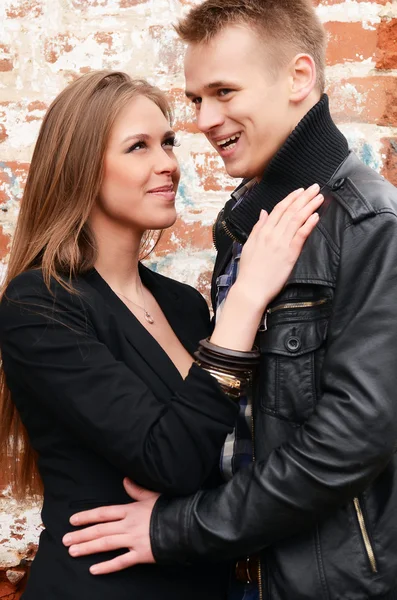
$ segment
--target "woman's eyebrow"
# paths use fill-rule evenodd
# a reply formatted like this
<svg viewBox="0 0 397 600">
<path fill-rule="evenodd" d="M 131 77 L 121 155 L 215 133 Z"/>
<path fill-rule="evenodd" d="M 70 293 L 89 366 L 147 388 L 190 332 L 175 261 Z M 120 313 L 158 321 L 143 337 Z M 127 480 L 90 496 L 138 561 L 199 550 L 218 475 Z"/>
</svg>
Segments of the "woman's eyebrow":
<svg viewBox="0 0 397 600">
<path fill-rule="evenodd" d="M 132 134 L 123 139 L 122 144 L 126 143 L 127 141 L 136 140 L 140 140 L 147 141 L 151 139 L 151 135 L 143 133 L 138 133 L 136 134 Z M 169 130 L 163 134 L 162 139 L 164 139 L 171 136 L 175 136 L 176 135 L 174 131 L 173 130 Z"/>
</svg>

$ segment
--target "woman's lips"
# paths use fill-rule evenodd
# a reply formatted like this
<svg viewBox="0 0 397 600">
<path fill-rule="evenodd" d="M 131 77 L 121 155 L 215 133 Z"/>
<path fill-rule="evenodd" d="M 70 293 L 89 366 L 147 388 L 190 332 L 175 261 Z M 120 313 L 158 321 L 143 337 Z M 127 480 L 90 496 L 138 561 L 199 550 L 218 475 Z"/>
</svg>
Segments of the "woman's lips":
<svg viewBox="0 0 397 600">
<path fill-rule="evenodd" d="M 149 191 L 148 193 L 165 198 L 166 200 L 170 202 L 174 202 L 175 200 L 176 194 L 173 188 L 173 186 L 169 185 L 170 186 L 165 186 L 157 188 L 154 189 Z"/>
</svg>

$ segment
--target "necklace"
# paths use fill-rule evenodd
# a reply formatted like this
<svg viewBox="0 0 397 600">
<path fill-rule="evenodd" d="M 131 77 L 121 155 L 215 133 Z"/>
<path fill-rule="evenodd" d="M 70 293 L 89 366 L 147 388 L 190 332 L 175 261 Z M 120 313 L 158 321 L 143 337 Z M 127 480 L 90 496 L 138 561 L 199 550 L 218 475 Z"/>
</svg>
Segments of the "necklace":
<svg viewBox="0 0 397 600">
<path fill-rule="evenodd" d="M 150 324 L 154 324 L 155 322 L 153 318 L 150 313 L 146 310 L 144 299 L 144 295 L 143 290 L 142 281 L 140 281 L 140 285 L 142 297 L 143 306 L 140 305 L 130 299 L 123 294 L 119 292 L 115 291 L 117 295 L 122 297 L 142 310 L 143 310 L 145 320 Z"/>
</svg>

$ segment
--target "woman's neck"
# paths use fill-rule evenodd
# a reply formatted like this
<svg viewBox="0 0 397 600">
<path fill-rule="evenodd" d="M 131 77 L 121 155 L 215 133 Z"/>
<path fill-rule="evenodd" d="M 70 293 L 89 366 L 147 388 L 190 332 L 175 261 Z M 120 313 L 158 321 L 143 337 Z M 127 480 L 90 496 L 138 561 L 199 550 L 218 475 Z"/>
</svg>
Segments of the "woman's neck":
<svg viewBox="0 0 397 600">
<path fill-rule="evenodd" d="M 101 276 L 115 292 L 119 292 L 127 296 L 135 296 L 141 293 L 141 285 L 138 268 L 139 255 L 142 233 L 123 226 L 119 224 L 111 224 L 100 219 L 94 219 L 91 225 L 98 249 L 97 259 L 94 266 Z"/>
</svg>

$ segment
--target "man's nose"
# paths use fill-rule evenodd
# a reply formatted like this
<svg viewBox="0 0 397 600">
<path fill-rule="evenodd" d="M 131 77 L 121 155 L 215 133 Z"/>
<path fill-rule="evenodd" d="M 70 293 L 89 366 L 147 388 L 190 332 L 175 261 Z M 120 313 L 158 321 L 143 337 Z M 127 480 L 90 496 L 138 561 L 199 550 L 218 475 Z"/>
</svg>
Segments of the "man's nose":
<svg viewBox="0 0 397 600">
<path fill-rule="evenodd" d="M 224 120 L 224 117 L 220 108 L 220 107 L 215 104 L 211 103 L 206 103 L 203 101 L 197 114 L 197 125 L 200 131 L 207 134 L 210 130 L 223 124 Z"/>
</svg>

